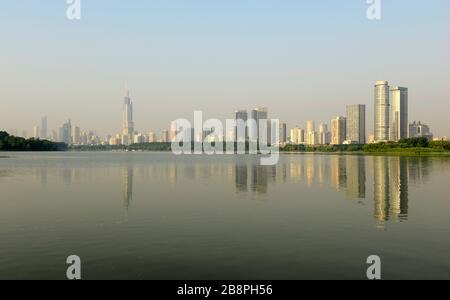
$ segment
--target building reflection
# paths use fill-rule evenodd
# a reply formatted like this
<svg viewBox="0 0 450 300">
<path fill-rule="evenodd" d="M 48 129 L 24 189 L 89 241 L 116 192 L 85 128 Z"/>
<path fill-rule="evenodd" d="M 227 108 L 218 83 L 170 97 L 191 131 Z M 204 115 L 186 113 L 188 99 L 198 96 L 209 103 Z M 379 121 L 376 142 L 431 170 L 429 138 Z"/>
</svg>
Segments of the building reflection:
<svg viewBox="0 0 450 300">
<path fill-rule="evenodd" d="M 236 164 L 235 167 L 235 182 L 236 190 L 239 192 L 247 192 L 248 188 L 248 171 L 247 173 L 248 168 L 247 165 L 240 165 Z"/>
<path fill-rule="evenodd" d="M 51 168 L 39 166 L 32 168 L 32 174 L 44 188 L 51 188 L 54 182 L 70 185 L 92 181 L 97 178 L 121 175 L 123 184 L 122 199 L 124 208 L 127 212 L 133 199 L 133 179 L 138 178 L 155 185 L 166 184 L 168 188 L 189 186 L 192 182 L 204 184 L 217 179 L 219 184 L 238 193 L 248 193 L 265 196 L 269 201 L 275 201 L 279 196 L 294 197 L 290 186 L 294 186 L 300 196 L 303 189 L 319 190 L 322 185 L 336 189 L 342 197 L 360 204 L 368 203 L 372 194 L 371 188 L 373 183 L 373 211 L 370 203 L 368 215 L 375 220 L 376 227 L 384 228 L 388 222 L 402 222 L 407 220 L 410 210 L 409 199 L 409 185 L 426 183 L 433 168 L 447 168 L 450 164 L 450 160 L 440 160 L 435 158 L 419 157 L 372 156 L 352 155 L 299 155 L 282 157 L 276 166 L 261 166 L 258 160 L 253 160 L 246 157 L 231 161 L 205 161 L 177 163 L 173 161 L 138 165 L 127 164 L 109 167 L 76 166 L 69 164 L 63 167 L 56 165 Z M 16 173 L 4 168 L 0 173 L 0 179 L 12 176 Z"/>
<path fill-rule="evenodd" d="M 235 188 L 238 193 L 252 192 L 258 194 L 267 194 L 268 190 L 269 182 L 274 185 L 278 179 L 285 180 L 287 175 L 286 176 L 287 170 L 282 168 L 280 173 L 276 166 L 263 166 L 255 164 L 251 164 L 249 165 L 240 163 L 242 164 L 235 164 L 234 171 L 234 176 Z M 277 177 L 280 175 L 282 177 Z"/>
<path fill-rule="evenodd" d="M 134 173 L 133 167 L 129 166 L 123 168 L 123 204 L 127 212 L 128 212 L 129 207 L 132 200 L 133 194 L 133 171 Z"/>
<path fill-rule="evenodd" d="M 347 186 L 347 163 L 346 158 L 345 156 L 337 155 L 332 155 L 330 158 L 330 165 L 331 185 L 337 189 L 337 190 L 341 190 L 346 188 Z"/>
<path fill-rule="evenodd" d="M 364 199 L 366 196 L 366 158 L 362 156 L 346 156 L 346 166 L 345 175 L 347 187 L 346 192 L 348 199 Z"/>
<path fill-rule="evenodd" d="M 378 227 L 384 227 L 384 222 L 388 220 L 389 218 L 390 201 L 389 186 L 388 161 L 389 158 L 384 156 L 377 156 L 373 158 L 374 170 L 374 217 L 377 222 Z"/>
<path fill-rule="evenodd" d="M 407 220 L 408 216 L 408 166 L 410 162 L 409 157 L 391 157 L 379 156 L 373 158 L 374 166 L 374 217 L 377 223 L 377 227 L 384 228 L 387 221 L 392 220 L 397 222 Z M 419 176 L 422 177 L 423 173 Z"/>
<path fill-rule="evenodd" d="M 251 168 L 251 174 L 250 172 L 251 180 L 250 178 L 251 186 L 251 191 L 255 192 L 259 194 L 263 194 L 267 193 L 268 187 L 268 180 L 270 168 L 266 166 L 256 165 L 252 165 Z"/>
</svg>

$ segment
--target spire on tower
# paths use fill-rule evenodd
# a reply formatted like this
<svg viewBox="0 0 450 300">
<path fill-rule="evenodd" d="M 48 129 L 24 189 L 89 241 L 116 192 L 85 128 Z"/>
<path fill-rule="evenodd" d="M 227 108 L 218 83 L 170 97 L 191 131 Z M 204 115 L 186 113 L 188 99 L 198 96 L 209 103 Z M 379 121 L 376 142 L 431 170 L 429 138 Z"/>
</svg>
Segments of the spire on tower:
<svg viewBox="0 0 450 300">
<path fill-rule="evenodd" d="M 126 97 L 129 98 L 130 98 L 130 92 L 127 81 L 125 84 Z"/>
</svg>

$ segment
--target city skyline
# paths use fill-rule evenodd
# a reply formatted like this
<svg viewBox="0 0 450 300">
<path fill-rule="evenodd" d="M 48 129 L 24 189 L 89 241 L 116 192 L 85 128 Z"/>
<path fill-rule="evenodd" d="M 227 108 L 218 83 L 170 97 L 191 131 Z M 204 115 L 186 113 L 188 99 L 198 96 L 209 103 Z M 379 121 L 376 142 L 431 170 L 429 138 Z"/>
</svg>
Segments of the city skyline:
<svg viewBox="0 0 450 300">
<path fill-rule="evenodd" d="M 306 129 L 282 122 L 278 119 L 279 125 L 273 124 L 275 117 L 269 116 L 269 108 L 260 106 L 254 108 L 250 110 L 240 109 L 234 111 L 232 117 L 237 123 L 233 130 L 224 132 L 222 136 L 212 135 L 213 129 L 204 127 L 200 136 L 197 136 L 192 127 L 188 132 L 183 129 L 183 140 L 203 141 L 207 137 L 216 141 L 243 141 L 251 137 L 267 138 L 270 144 L 275 144 L 277 131 L 280 145 L 289 144 L 321 145 L 360 144 L 391 141 L 396 142 L 404 138 L 424 136 L 430 139 L 448 139 L 447 136 L 434 136 L 429 126 L 421 121 L 409 123 L 408 87 L 389 86 L 389 81 L 380 80 L 375 83 L 374 112 L 374 132 L 367 132 L 366 111 L 366 104 L 346 104 L 346 117 L 340 116 L 331 119 L 329 128 L 327 122 L 321 122 L 317 132 L 315 120 L 306 120 Z M 70 119 L 60 127 L 58 131 L 52 129 L 52 134 L 46 134 L 48 130 L 48 120 L 46 115 L 41 118 L 41 125 L 35 125 L 32 130 L 32 137 L 62 142 L 77 145 L 97 145 L 101 144 L 110 145 L 128 145 L 141 143 L 164 142 L 174 141 L 179 132 L 176 119 L 171 121 L 169 127 L 160 131 L 160 137 L 151 129 L 144 131 L 135 130 L 133 103 L 130 94 L 130 89 L 126 88 L 123 105 L 122 132 L 118 133 L 111 132 L 102 137 L 98 135 L 95 130 L 83 131 L 77 126 L 72 127 Z M 260 135 L 260 120 L 267 120 L 267 133 L 265 137 Z M 244 125 L 244 131 L 237 130 Z M 255 128 L 250 121 L 255 121 Z M 13 135 L 18 133 L 12 132 Z"/>
<path fill-rule="evenodd" d="M 315 120 L 307 120 L 305 128 L 282 122 L 275 128 L 273 121 L 276 117 L 269 116 L 269 108 L 260 106 L 254 108 L 248 111 L 244 109 L 235 110 L 232 116 L 234 120 L 243 122 L 229 132 L 224 132 L 222 136 L 211 135 L 211 139 L 218 141 L 226 141 L 233 140 L 242 141 L 252 136 L 267 139 L 271 144 L 275 143 L 277 130 L 280 144 L 330 145 L 349 144 L 361 144 L 390 141 L 397 142 L 403 138 L 425 136 L 431 139 L 435 138 L 428 125 L 421 121 L 409 123 L 408 87 L 389 86 L 389 81 L 380 80 L 375 83 L 374 111 L 375 129 L 372 133 L 366 130 L 366 104 L 346 104 L 346 117 L 340 116 L 331 119 L 329 128 L 327 122 L 321 122 L 317 132 Z M 135 130 L 133 102 L 128 87 L 125 92 L 122 115 L 122 129 L 121 133 L 110 132 L 102 137 L 97 134 L 96 130 L 87 130 L 81 131 L 80 127 L 71 125 L 71 118 L 59 128 L 48 133 L 48 116 L 42 116 L 40 125 L 33 126 L 31 137 L 38 139 L 45 139 L 77 145 L 97 145 L 101 144 L 112 145 L 129 145 L 138 143 L 167 142 L 174 141 L 178 133 L 178 126 L 176 120 L 171 121 L 169 126 L 160 131 L 160 136 L 151 129 L 144 131 Z M 192 127 L 189 133 L 185 131 L 183 139 L 190 139 L 197 142 L 202 141 L 213 132 L 211 128 L 204 128 L 201 136 L 196 136 Z M 267 120 L 267 134 L 263 138 L 260 134 L 260 120 Z M 244 132 L 237 131 L 240 126 L 246 127 Z M 441 136 L 436 139 L 448 139 L 448 136 Z M 21 136 L 16 131 L 11 132 L 11 134 Z M 252 120 L 256 121 L 256 128 L 252 124 Z M 22 136 L 27 137 L 24 131 Z"/>
<path fill-rule="evenodd" d="M 194 110 L 202 110 L 208 117 L 227 118 L 233 108 L 263 106 L 270 107 L 273 114 L 288 124 L 296 124 L 300 120 L 327 120 L 334 115 L 345 115 L 345 105 L 349 103 L 366 104 L 368 133 L 373 129 L 373 90 L 368 88 L 378 79 L 394 79 L 396 85 L 410 87 L 409 95 L 414 105 L 410 108 L 409 120 L 425 120 L 437 136 L 450 135 L 450 130 L 444 112 L 450 110 L 450 92 L 447 84 L 450 44 L 446 38 L 450 22 L 446 13 L 450 5 L 448 1 L 438 0 L 432 4 L 403 0 L 383 3 L 383 19 L 374 23 L 366 18 L 366 2 L 349 0 L 345 3 L 284 1 L 282 5 L 274 1 L 257 1 L 221 3 L 169 1 L 165 3 L 111 3 L 107 9 L 101 4 L 89 2 L 83 4 L 83 18 L 78 22 L 69 22 L 65 17 L 66 3 L 30 1 L 25 4 L 11 2 L 3 4 L 2 14 L 7 42 L 2 49 L 4 59 L 0 79 L 3 85 L 0 102 L 5 109 L 0 109 L 0 129 L 16 129 L 19 133 L 26 129 L 29 135 L 42 116 L 47 116 L 51 129 L 71 119 L 85 128 L 94 129 L 101 135 L 121 131 L 121 108 L 115 104 L 123 95 L 122 86 L 127 81 L 133 89 L 133 98 L 137 100 L 134 119 L 138 130 L 160 132 L 173 117 L 190 115 Z"/>
</svg>

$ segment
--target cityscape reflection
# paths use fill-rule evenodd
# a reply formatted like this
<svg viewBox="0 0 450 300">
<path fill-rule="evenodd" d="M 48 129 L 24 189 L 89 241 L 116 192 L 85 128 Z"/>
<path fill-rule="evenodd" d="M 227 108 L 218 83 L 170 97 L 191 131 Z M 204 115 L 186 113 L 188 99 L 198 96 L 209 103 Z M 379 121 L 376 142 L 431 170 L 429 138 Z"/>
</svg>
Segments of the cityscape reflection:
<svg viewBox="0 0 450 300">
<path fill-rule="evenodd" d="M 123 205 L 127 214 L 133 199 L 133 181 L 137 178 L 146 182 L 161 180 L 176 190 L 181 182 L 190 181 L 198 183 L 210 181 L 212 179 L 226 180 L 230 189 L 234 189 L 237 194 L 250 195 L 269 201 L 276 201 L 277 197 L 271 194 L 271 189 L 288 182 L 310 189 L 328 186 L 343 194 L 352 203 L 362 204 L 366 205 L 372 201 L 371 196 L 373 194 L 373 216 L 376 228 L 384 228 L 387 221 L 400 222 L 407 221 L 410 208 L 408 196 L 409 191 L 408 184 L 419 185 L 427 182 L 431 167 L 437 167 L 448 166 L 449 160 L 431 159 L 424 157 L 368 156 L 356 155 L 287 155 L 275 166 L 261 166 L 256 159 L 241 159 L 226 161 L 198 161 L 194 163 L 186 163 L 164 162 L 153 164 L 141 164 L 131 161 L 119 164 L 123 183 Z M 114 166 L 102 168 L 85 165 L 77 166 L 68 164 L 64 167 L 36 166 L 32 172 L 34 176 L 43 188 L 55 183 L 52 176 L 56 176 L 57 180 L 64 185 L 72 185 L 84 180 L 90 180 L 95 177 L 108 176 L 118 169 Z M 1 169 L 0 177 L 14 176 L 15 172 L 11 169 Z M 371 189 L 373 183 L 373 193 L 368 193 Z"/>
</svg>

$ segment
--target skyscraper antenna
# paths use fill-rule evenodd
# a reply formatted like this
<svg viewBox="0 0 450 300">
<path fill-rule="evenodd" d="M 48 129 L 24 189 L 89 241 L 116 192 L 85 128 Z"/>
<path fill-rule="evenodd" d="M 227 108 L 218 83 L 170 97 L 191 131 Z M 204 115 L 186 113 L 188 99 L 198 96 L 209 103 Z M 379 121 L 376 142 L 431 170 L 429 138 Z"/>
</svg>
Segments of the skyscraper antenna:
<svg viewBox="0 0 450 300">
<path fill-rule="evenodd" d="M 125 87 L 126 95 L 129 99 L 130 95 L 130 91 L 128 85 L 127 81 L 126 83 L 125 81 Z"/>
</svg>

